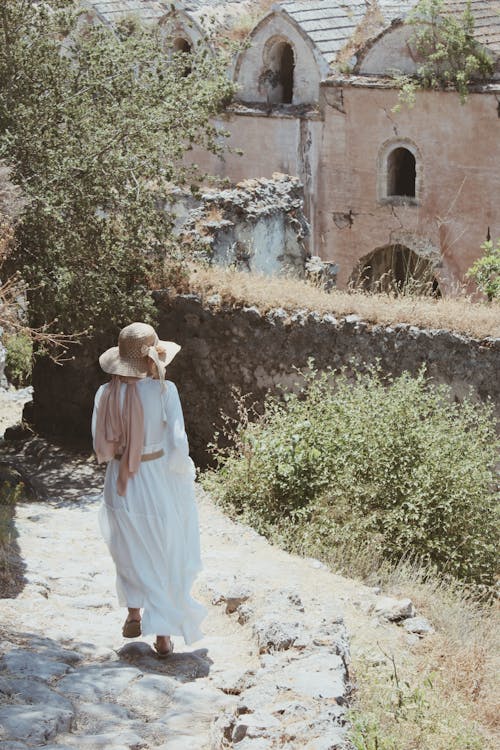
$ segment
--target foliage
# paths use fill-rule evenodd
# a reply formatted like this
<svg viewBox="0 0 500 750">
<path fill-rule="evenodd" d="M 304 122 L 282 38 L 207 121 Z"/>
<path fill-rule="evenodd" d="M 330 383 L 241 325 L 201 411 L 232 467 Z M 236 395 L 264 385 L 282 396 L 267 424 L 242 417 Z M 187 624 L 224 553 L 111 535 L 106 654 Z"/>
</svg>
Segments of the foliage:
<svg viewBox="0 0 500 750">
<path fill-rule="evenodd" d="M 149 292 L 150 278 L 161 279 L 166 259 L 178 262 L 180 252 L 171 234 L 172 219 L 163 209 L 166 184 L 192 182 L 194 172 L 182 164 L 183 155 L 195 145 L 221 151 L 221 134 L 209 121 L 233 93 L 225 72 L 225 61 L 200 48 L 194 51 L 187 75 L 185 54 L 172 54 L 159 28 L 144 28 L 135 23 L 123 24 L 115 32 L 97 23 L 87 23 L 70 0 L 36 4 L 14 0 L 0 8 L 0 35 L 5 42 L 0 46 L 0 156 L 8 164 L 12 181 L 21 188 L 26 202 L 16 227 L 15 263 L 29 288 L 30 322 L 35 327 L 56 320 L 59 328 L 68 333 L 115 329 L 130 319 L 151 319 L 155 311 Z"/>
<path fill-rule="evenodd" d="M 8 381 L 17 387 L 29 384 L 31 376 L 33 351 L 33 342 L 30 336 L 23 332 L 16 333 L 18 334 L 4 336 L 4 344 L 6 348 L 6 364 L 5 371 Z"/>
<path fill-rule="evenodd" d="M 327 555 L 332 547 L 345 545 L 356 551 L 368 547 L 372 556 L 397 561 L 404 555 L 415 557 L 444 573 L 475 583 L 490 585 L 494 582 L 498 528 L 495 522 L 494 467 L 497 444 L 491 406 L 465 399 L 460 405 L 453 402 L 449 388 L 428 383 L 422 371 L 416 379 L 406 373 L 385 383 L 377 369 L 355 374 L 352 383 L 345 372 L 316 373 L 313 368 L 305 374 L 301 393 L 283 391 L 282 398 L 267 397 L 264 414 L 251 423 L 249 410 L 241 403 L 238 419 L 230 431 L 234 446 L 227 449 L 214 449 L 219 471 L 207 474 L 205 481 L 222 504 L 264 533 L 279 538 L 293 548 L 300 544 L 307 550 L 312 545 Z"/>
<path fill-rule="evenodd" d="M 444 89 L 451 86 L 458 91 L 462 104 L 467 100 L 469 84 L 476 79 L 485 79 L 493 73 L 494 65 L 493 59 L 474 37 L 475 23 L 469 1 L 460 17 L 446 11 L 442 0 L 421 0 L 409 16 L 406 22 L 415 28 L 409 41 L 420 63 L 417 68 L 417 81 L 405 75 L 397 74 L 395 79 L 400 91 L 399 101 L 394 110 L 399 110 L 403 104 L 414 106 L 416 89 Z"/>
<path fill-rule="evenodd" d="M 467 273 L 467 276 L 475 281 L 480 291 L 485 294 L 490 302 L 500 298 L 500 237 L 495 246 L 491 240 L 485 242 L 480 246 L 483 251 L 483 256 L 475 261 Z"/>
</svg>

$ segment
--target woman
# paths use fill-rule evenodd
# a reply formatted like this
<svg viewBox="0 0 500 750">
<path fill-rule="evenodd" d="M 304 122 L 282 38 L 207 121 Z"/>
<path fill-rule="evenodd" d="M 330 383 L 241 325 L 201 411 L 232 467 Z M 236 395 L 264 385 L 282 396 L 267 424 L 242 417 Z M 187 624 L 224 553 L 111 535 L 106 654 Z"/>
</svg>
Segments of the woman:
<svg viewBox="0 0 500 750">
<path fill-rule="evenodd" d="M 190 457 L 179 396 L 175 384 L 164 379 L 165 369 L 181 348 L 175 343 L 159 340 L 153 328 L 145 323 L 133 323 L 120 331 L 118 345 L 107 350 L 98 358 L 102 369 L 113 376 L 111 382 L 100 387 L 96 393 L 92 423 L 94 446 L 99 462 L 107 461 L 103 501 L 99 514 L 100 527 L 115 564 L 117 592 L 120 605 L 128 607 L 128 614 L 123 627 L 123 637 L 156 634 L 155 650 L 161 658 L 174 651 L 170 635 L 182 635 L 187 645 L 203 637 L 199 627 L 207 610 L 190 595 L 190 588 L 201 567 L 198 520 L 194 489 L 195 469 Z"/>
</svg>

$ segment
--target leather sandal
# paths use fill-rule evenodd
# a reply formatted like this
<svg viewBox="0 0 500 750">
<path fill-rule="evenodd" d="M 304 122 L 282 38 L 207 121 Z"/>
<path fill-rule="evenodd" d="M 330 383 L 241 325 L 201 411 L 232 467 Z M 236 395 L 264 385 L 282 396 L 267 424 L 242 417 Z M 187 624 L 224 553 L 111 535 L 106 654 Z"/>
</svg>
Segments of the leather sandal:
<svg viewBox="0 0 500 750">
<path fill-rule="evenodd" d="M 161 651 L 158 647 L 156 641 L 153 645 L 154 649 L 155 650 L 158 657 L 158 658 L 162 659 L 166 658 L 171 654 L 172 654 L 174 650 L 174 646 L 172 641 L 173 640 L 169 639 L 170 644 L 166 651 Z"/>
<path fill-rule="evenodd" d="M 138 638 L 141 634 L 141 622 L 138 620 L 129 620 L 128 617 L 124 624 L 122 629 L 122 633 L 123 637 L 128 638 Z"/>
</svg>

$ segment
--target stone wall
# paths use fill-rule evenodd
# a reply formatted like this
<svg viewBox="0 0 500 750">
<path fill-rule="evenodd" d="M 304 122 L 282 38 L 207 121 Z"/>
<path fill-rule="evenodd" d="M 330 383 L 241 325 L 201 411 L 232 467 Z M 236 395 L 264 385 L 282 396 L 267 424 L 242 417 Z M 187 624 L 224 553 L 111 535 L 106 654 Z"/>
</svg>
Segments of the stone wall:
<svg viewBox="0 0 500 750">
<path fill-rule="evenodd" d="M 220 411 L 231 411 L 231 388 L 237 387 L 261 403 L 266 393 L 281 384 L 291 385 L 299 380 L 293 367 L 304 368 L 310 357 L 314 357 L 318 368 L 348 366 L 352 369 L 379 360 L 383 370 L 397 375 L 406 370 L 415 374 L 424 363 L 435 382 L 449 384 L 456 399 L 460 399 L 472 388 L 477 398 L 492 398 L 500 417 L 500 339 L 475 340 L 443 330 L 423 330 L 403 324 L 387 327 L 366 324 L 353 315 L 337 321 L 332 315 L 319 315 L 313 312 L 298 312 L 291 315 L 278 308 L 264 315 L 255 308 L 219 309 L 217 295 L 204 305 L 196 295 L 185 295 L 170 299 L 167 294 L 157 293 L 160 313 L 159 336 L 179 342 L 183 348 L 170 367 L 168 377 L 177 383 L 183 403 L 193 458 L 200 466 L 207 463 L 206 447 L 221 424 Z M 39 432 L 88 441 L 93 392 L 105 378 L 98 368 L 97 355 L 114 341 L 95 343 L 94 351 L 75 351 L 76 359 L 63 367 L 44 362 L 37 364 L 34 374 L 34 401 L 30 416 Z"/>
</svg>

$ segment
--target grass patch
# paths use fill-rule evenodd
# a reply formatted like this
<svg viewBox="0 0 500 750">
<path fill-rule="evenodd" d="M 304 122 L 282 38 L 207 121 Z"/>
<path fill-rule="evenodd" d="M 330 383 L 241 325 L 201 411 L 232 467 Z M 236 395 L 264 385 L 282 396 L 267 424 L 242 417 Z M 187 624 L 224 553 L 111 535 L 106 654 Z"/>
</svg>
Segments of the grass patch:
<svg viewBox="0 0 500 750">
<path fill-rule="evenodd" d="M 340 317 L 356 313 L 366 322 L 388 326 L 403 323 L 429 329 L 446 329 L 480 339 L 488 337 L 500 337 L 500 304 L 496 302 L 489 303 L 473 302 L 466 297 L 434 299 L 409 295 L 398 296 L 334 290 L 328 293 L 310 281 L 283 277 L 273 277 L 227 269 L 194 265 L 191 269 L 188 285 L 190 291 L 199 294 L 204 300 L 216 294 L 220 295 L 220 304 L 239 307 L 255 305 L 263 312 L 280 307 L 288 311 L 309 310 L 322 314 L 331 314 Z"/>
<path fill-rule="evenodd" d="M 357 689 L 351 719 L 353 724 L 352 739 L 355 750 L 459 750 L 495 750 L 499 740 L 499 680 L 500 626 L 498 610 L 493 606 L 473 598 L 468 590 L 459 584 L 444 580 L 428 569 L 405 562 L 395 567 L 384 566 L 380 578 L 387 592 L 396 596 L 410 596 L 420 612 L 431 620 L 437 632 L 420 641 L 409 655 L 381 653 L 386 663 L 374 666 L 363 658 L 354 659 L 354 670 Z"/>
</svg>

